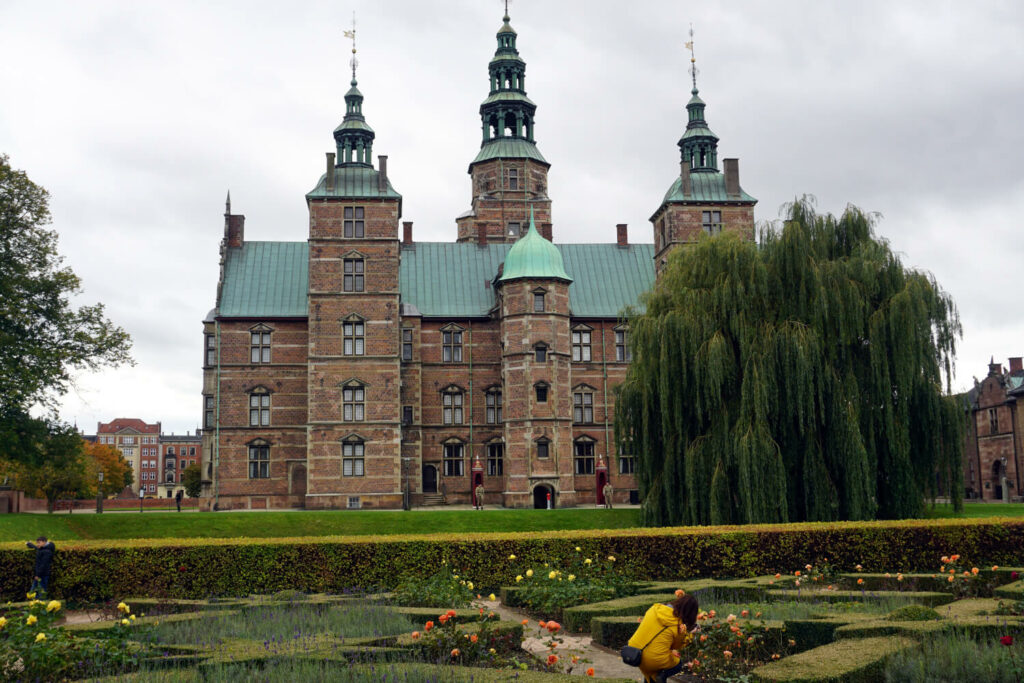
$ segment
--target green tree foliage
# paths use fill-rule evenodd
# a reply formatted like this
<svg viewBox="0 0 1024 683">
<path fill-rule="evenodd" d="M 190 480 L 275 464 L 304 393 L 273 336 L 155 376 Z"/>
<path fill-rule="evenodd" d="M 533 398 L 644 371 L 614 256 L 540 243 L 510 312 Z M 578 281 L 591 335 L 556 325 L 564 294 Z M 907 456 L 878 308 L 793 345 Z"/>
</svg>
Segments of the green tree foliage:
<svg viewBox="0 0 1024 683">
<path fill-rule="evenodd" d="M 83 497 L 94 494 L 95 490 L 89 467 L 89 460 L 84 451 L 82 438 L 73 427 L 55 422 L 45 423 L 45 433 L 37 439 L 31 459 L 27 458 L 19 462 L 8 462 L 4 467 L 5 473 L 12 475 L 15 486 L 29 495 L 46 499 L 48 511 L 53 512 L 56 502 L 61 499 Z"/>
<path fill-rule="evenodd" d="M 70 298 L 80 292 L 79 278 L 68 268 L 62 266 L 62 259 L 57 252 L 57 234 L 44 228 L 50 221 L 48 192 L 31 181 L 24 172 L 11 168 L 7 155 L 0 155 L 0 389 L 0 413 L 12 408 L 26 409 L 38 403 L 53 407 L 54 401 L 71 386 L 74 371 L 96 369 L 130 363 L 130 340 L 126 332 L 105 318 L 102 304 L 74 308 Z"/>
<path fill-rule="evenodd" d="M 186 467 L 183 472 L 181 482 L 184 487 L 186 495 L 192 498 L 198 498 L 201 492 L 201 468 L 197 462 Z"/>
<path fill-rule="evenodd" d="M 621 441 L 628 437 L 637 456 L 636 476 L 644 501 L 642 519 L 647 525 L 704 524 L 918 517 L 926 496 L 937 494 L 938 483 L 960 505 L 963 408 L 948 392 L 956 341 L 962 332 L 954 303 L 929 273 L 906 268 L 884 240 L 874 236 L 874 218 L 851 206 L 840 217 L 816 214 L 808 198 L 789 205 L 783 227 L 765 230 L 759 245 L 728 234 L 673 252 L 655 288 L 645 297 L 646 313 L 630 317 L 633 362 L 618 392 L 615 429 Z"/>
</svg>

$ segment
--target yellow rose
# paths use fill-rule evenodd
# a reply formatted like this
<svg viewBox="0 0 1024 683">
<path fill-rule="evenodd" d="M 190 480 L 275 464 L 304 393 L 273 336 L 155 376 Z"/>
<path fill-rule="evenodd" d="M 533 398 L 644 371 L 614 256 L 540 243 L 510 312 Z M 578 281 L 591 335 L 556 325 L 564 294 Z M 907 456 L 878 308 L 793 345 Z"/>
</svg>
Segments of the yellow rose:
<svg viewBox="0 0 1024 683">
<path fill-rule="evenodd" d="M 459 579 L 459 576 L 457 574 L 453 574 L 453 578 L 455 579 Z"/>
<path fill-rule="evenodd" d="M 6 626 L 7 622 L 7 621 L 6 617 L 0 617 L 0 629 L 4 628 Z"/>
<path fill-rule="evenodd" d="M 133 614 L 129 616 L 130 621 L 134 621 L 133 622 L 136 620 L 136 616 Z"/>
<path fill-rule="evenodd" d="M 130 611 L 130 607 L 125 603 L 124 602 L 120 602 L 117 606 L 117 610 L 123 613 L 129 613 Z"/>
<path fill-rule="evenodd" d="M 61 603 L 56 600 L 51 600 L 46 606 L 46 612 L 52 612 L 61 609 Z"/>
<path fill-rule="evenodd" d="M 127 626 L 130 623 L 128 619 L 124 618 L 120 621 L 121 625 L 123 625 Z"/>
<path fill-rule="evenodd" d="M 569 582 L 570 581 L 574 581 L 576 577 L 575 576 L 574 574 L 569 574 L 567 578 Z"/>
<path fill-rule="evenodd" d="M 41 642 L 46 640 L 46 636 L 45 633 L 39 632 L 35 638 L 35 642 Z"/>
<path fill-rule="evenodd" d="M 526 573 L 527 578 L 528 577 L 532 577 L 534 573 L 532 569 L 528 569 Z"/>
<path fill-rule="evenodd" d="M 585 566 L 586 565 L 588 565 L 592 564 L 592 560 L 590 558 L 586 558 L 584 561 Z"/>
<path fill-rule="evenodd" d="M 490 648 L 488 652 L 492 655 L 496 654 L 496 652 L 495 648 Z"/>
<path fill-rule="evenodd" d="M 26 624 L 28 625 L 32 625 L 36 624 L 38 620 L 36 616 L 34 615 L 29 615 L 26 620 Z"/>
<path fill-rule="evenodd" d="M 615 557 L 610 555 L 607 559 L 610 561 L 614 562 L 616 559 Z"/>
<path fill-rule="evenodd" d="M 557 572 L 553 570 L 549 572 L 548 577 L 549 579 L 553 579 L 556 578 L 557 574 Z"/>
<path fill-rule="evenodd" d="M 523 576 L 522 575 L 518 575 L 514 578 L 517 583 L 522 581 L 523 580 Z"/>
<path fill-rule="evenodd" d="M 508 557 L 509 560 L 514 560 L 516 559 L 516 555 L 514 554 L 510 554 Z"/>
<path fill-rule="evenodd" d="M 36 597 L 36 593 L 34 592 L 30 592 L 26 594 L 27 599 L 31 600 L 35 598 Z"/>
<path fill-rule="evenodd" d="M 580 546 L 576 546 L 575 549 L 576 552 L 581 552 L 581 548 Z"/>
<path fill-rule="evenodd" d="M 488 599 L 493 602 L 494 601 L 498 600 L 497 599 L 496 595 L 494 593 L 490 593 L 492 594 L 489 594 Z"/>
</svg>

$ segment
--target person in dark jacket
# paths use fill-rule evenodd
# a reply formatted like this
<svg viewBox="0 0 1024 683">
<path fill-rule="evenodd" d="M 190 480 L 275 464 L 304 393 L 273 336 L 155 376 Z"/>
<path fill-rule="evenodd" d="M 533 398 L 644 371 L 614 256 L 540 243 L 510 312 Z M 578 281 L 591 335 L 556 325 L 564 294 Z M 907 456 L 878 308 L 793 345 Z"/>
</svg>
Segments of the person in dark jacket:
<svg viewBox="0 0 1024 683">
<path fill-rule="evenodd" d="M 183 490 L 179 489 L 176 493 L 175 498 L 177 509 L 178 512 L 181 512 L 181 505 L 183 497 Z"/>
<path fill-rule="evenodd" d="M 39 536 L 35 543 L 27 542 L 27 547 L 36 549 L 36 555 L 34 569 L 34 579 L 31 587 L 30 592 L 45 594 L 48 589 L 52 564 L 55 552 L 55 545 L 44 536 Z"/>
</svg>

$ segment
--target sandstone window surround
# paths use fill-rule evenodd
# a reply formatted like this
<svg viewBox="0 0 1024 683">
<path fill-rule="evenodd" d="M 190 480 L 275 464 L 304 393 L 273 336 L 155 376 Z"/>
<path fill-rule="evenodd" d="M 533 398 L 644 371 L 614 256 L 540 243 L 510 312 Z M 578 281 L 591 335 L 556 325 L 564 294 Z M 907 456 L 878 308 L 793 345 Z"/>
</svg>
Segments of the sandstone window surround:
<svg viewBox="0 0 1024 683">
<path fill-rule="evenodd" d="M 413 361 L 413 329 L 409 328 L 404 328 L 401 330 L 402 340 L 402 347 L 401 352 L 403 361 Z"/>
<path fill-rule="evenodd" d="M 365 259 L 360 255 L 352 254 L 343 259 L 343 292 L 361 292 L 365 291 Z"/>
<path fill-rule="evenodd" d="M 574 473 L 577 475 L 587 475 L 594 474 L 595 470 L 595 458 L 594 454 L 595 444 L 594 440 L 588 437 L 580 437 L 574 441 Z"/>
<path fill-rule="evenodd" d="M 216 336 L 212 334 L 206 334 L 206 347 L 205 366 L 212 366 L 216 365 L 217 352 L 216 345 Z"/>
<path fill-rule="evenodd" d="M 363 238 L 365 235 L 364 224 L 365 212 L 364 207 L 354 207 L 350 206 L 344 208 L 343 234 L 345 238 Z"/>
<path fill-rule="evenodd" d="M 592 357 L 591 344 L 592 332 L 592 328 L 584 325 L 580 325 L 573 328 L 571 337 L 572 341 L 572 360 L 575 362 L 590 362 Z"/>
<path fill-rule="evenodd" d="M 573 392 L 573 422 L 576 424 L 592 424 L 594 421 L 594 411 L 593 407 L 594 399 L 594 388 L 587 385 L 578 385 Z"/>
<path fill-rule="evenodd" d="M 442 390 L 442 422 L 446 425 L 456 425 L 463 424 L 464 413 L 463 409 L 464 403 L 464 392 L 459 386 L 451 385 Z"/>
<path fill-rule="evenodd" d="M 546 363 L 548 354 L 548 345 L 542 342 L 535 345 L 534 348 L 534 360 L 538 363 Z"/>
<path fill-rule="evenodd" d="M 503 395 L 500 387 L 494 387 L 487 390 L 485 396 L 486 409 L 485 414 L 487 424 L 501 424 L 503 421 Z"/>
<path fill-rule="evenodd" d="M 204 428 L 211 429 L 215 427 L 215 397 L 210 395 L 204 395 Z"/>
<path fill-rule="evenodd" d="M 495 441 L 487 444 L 487 476 L 503 476 L 503 467 L 504 445 L 502 441 Z"/>
<path fill-rule="evenodd" d="M 248 443 L 248 454 L 249 466 L 248 470 L 250 479 L 256 479 L 269 478 L 270 450 L 270 444 L 263 440 L 258 439 Z"/>
<path fill-rule="evenodd" d="M 443 444 L 443 475 L 447 477 L 460 477 L 464 476 L 464 444 L 458 440 L 453 439 Z"/>
<path fill-rule="evenodd" d="M 537 403 L 546 403 L 548 399 L 549 384 L 542 381 L 534 385 L 536 400 Z"/>
<path fill-rule="evenodd" d="M 550 440 L 544 436 L 535 441 L 536 457 L 539 459 L 545 459 L 549 458 L 550 452 Z"/>
<path fill-rule="evenodd" d="M 364 476 L 365 470 L 365 440 L 356 435 L 352 435 L 342 440 L 342 476 L 349 477 Z"/>
<path fill-rule="evenodd" d="M 507 169 L 507 189 L 513 191 L 519 190 L 519 173 L 517 168 Z"/>
<path fill-rule="evenodd" d="M 266 364 L 271 363 L 271 334 L 273 330 L 269 327 L 261 324 L 250 329 L 250 362 L 253 364 Z"/>
<path fill-rule="evenodd" d="M 352 315 L 343 321 L 342 327 L 343 337 L 343 355 L 348 356 L 361 356 L 365 354 L 365 323 L 364 319 L 356 315 Z"/>
<path fill-rule="evenodd" d="M 453 324 L 442 327 L 442 361 L 448 363 L 461 363 L 463 359 L 463 328 Z"/>
<path fill-rule="evenodd" d="M 256 427 L 264 427 L 270 425 L 271 400 L 270 392 L 264 387 L 256 387 L 249 392 L 249 426 Z"/>
<path fill-rule="evenodd" d="M 632 360 L 631 353 L 628 343 L 628 329 L 624 327 L 619 327 L 614 330 L 615 338 L 615 344 L 616 362 L 629 362 Z"/>
<path fill-rule="evenodd" d="M 357 380 L 353 380 L 346 383 L 342 389 L 343 421 L 349 422 L 356 421 L 363 421 L 365 418 L 365 384 Z"/>
<path fill-rule="evenodd" d="M 533 313 L 541 313 L 545 312 L 545 304 L 546 290 L 539 288 L 532 291 L 533 302 Z"/>
</svg>

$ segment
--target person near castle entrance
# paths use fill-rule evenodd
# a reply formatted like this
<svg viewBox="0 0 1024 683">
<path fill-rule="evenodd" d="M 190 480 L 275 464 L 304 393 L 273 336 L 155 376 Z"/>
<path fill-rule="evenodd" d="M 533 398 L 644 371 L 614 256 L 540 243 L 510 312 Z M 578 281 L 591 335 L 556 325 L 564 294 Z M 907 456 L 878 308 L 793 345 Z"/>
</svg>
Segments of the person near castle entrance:
<svg viewBox="0 0 1024 683">
<path fill-rule="evenodd" d="M 53 559 L 55 552 L 55 545 L 44 536 L 39 536 L 35 543 L 27 542 L 27 547 L 35 549 L 36 553 L 34 568 L 34 577 L 29 593 L 45 595 L 48 589 Z"/>
<path fill-rule="evenodd" d="M 478 484 L 474 490 L 475 500 L 475 504 L 474 508 L 479 510 L 483 510 L 483 503 L 485 490 L 482 484 Z"/>
<path fill-rule="evenodd" d="M 605 506 L 608 509 L 612 509 L 612 504 L 613 488 L 610 482 L 606 482 L 603 487 L 602 490 Z"/>
<path fill-rule="evenodd" d="M 183 497 L 183 490 L 179 489 L 175 495 L 175 498 L 177 510 L 179 513 L 181 510 L 181 505 Z"/>
</svg>

